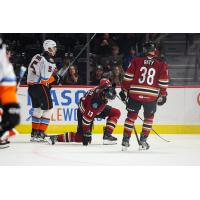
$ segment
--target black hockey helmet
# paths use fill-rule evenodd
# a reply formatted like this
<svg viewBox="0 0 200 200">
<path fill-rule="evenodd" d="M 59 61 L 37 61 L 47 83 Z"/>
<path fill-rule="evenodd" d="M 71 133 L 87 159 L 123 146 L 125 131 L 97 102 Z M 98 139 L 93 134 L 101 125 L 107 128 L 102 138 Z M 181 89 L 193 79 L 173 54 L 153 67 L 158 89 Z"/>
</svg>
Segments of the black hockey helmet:
<svg viewBox="0 0 200 200">
<path fill-rule="evenodd" d="M 115 87 L 110 86 L 110 87 L 105 88 L 103 92 L 103 95 L 106 99 L 113 100 L 116 98 L 116 94 Z"/>
<path fill-rule="evenodd" d="M 143 53 L 146 53 L 151 52 L 156 50 L 156 43 L 152 42 L 153 41 L 150 41 L 146 42 L 143 46 Z"/>
</svg>

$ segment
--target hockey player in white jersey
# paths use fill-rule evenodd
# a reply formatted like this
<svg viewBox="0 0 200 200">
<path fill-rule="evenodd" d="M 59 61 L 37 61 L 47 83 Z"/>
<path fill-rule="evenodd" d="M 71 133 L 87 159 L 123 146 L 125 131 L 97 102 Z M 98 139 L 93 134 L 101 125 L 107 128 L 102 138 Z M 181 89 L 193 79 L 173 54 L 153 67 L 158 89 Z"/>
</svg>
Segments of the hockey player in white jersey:
<svg viewBox="0 0 200 200">
<path fill-rule="evenodd" d="M 42 141 L 45 137 L 45 131 L 47 130 L 52 112 L 53 107 L 52 100 L 50 93 L 50 85 L 55 82 L 58 83 L 60 78 L 56 73 L 57 71 L 56 65 L 53 59 L 57 51 L 56 44 L 53 40 L 45 40 L 43 44 L 44 53 L 35 55 L 32 59 L 29 65 L 28 70 L 27 82 L 28 86 L 28 92 L 31 98 L 32 102 L 32 106 L 34 109 L 32 117 L 32 125 L 31 140 L 32 142 L 37 141 Z"/>
<path fill-rule="evenodd" d="M 16 134 L 15 130 L 13 128 L 20 123 L 20 110 L 19 105 L 17 100 L 16 89 L 16 76 L 15 76 L 12 64 L 9 61 L 8 56 L 6 50 L 6 46 L 2 44 L 1 38 L 0 40 L 0 103 L 1 107 L 0 112 L 0 148 L 3 148 L 8 147 L 9 142 L 8 139 L 12 136 Z"/>
</svg>

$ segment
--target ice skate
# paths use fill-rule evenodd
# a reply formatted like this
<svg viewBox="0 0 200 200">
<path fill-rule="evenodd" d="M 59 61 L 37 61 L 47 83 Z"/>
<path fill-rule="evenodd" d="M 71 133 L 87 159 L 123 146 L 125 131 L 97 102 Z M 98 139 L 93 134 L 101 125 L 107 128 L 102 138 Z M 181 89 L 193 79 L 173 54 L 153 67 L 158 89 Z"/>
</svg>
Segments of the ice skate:
<svg viewBox="0 0 200 200">
<path fill-rule="evenodd" d="M 31 142 L 38 142 L 37 137 L 37 130 L 32 130 L 31 135 L 30 143 Z"/>
<path fill-rule="evenodd" d="M 30 142 L 47 142 L 45 139 L 45 133 L 41 131 L 35 130 L 34 129 L 31 133 L 31 137 Z"/>
<path fill-rule="evenodd" d="M 7 139 L 4 140 L 0 139 L 0 149 L 8 148 L 10 143 Z"/>
<path fill-rule="evenodd" d="M 58 136 L 60 135 L 46 135 L 45 139 L 49 144 L 54 145 L 57 141 L 58 143 Z"/>
<path fill-rule="evenodd" d="M 103 139 L 103 144 L 106 145 L 112 145 L 117 144 L 117 138 L 108 133 L 104 132 Z"/>
<path fill-rule="evenodd" d="M 141 132 L 140 139 L 140 143 L 139 150 L 147 150 L 151 147 L 150 146 L 147 142 L 146 139 L 147 141 L 147 136 L 146 136 L 142 133 Z"/>
<path fill-rule="evenodd" d="M 37 134 L 37 142 L 47 142 L 46 137 L 45 139 L 46 135 L 43 131 L 38 131 Z"/>
<path fill-rule="evenodd" d="M 122 144 L 122 151 L 127 151 L 129 146 L 130 146 L 129 142 L 130 138 L 128 135 L 124 135 L 123 137 Z"/>
<path fill-rule="evenodd" d="M 5 132 L 1 138 L 0 139 L 0 149 L 1 149 L 9 147 L 10 141 L 9 143 L 9 139 L 17 134 L 17 132 L 14 128 L 10 130 Z"/>
</svg>

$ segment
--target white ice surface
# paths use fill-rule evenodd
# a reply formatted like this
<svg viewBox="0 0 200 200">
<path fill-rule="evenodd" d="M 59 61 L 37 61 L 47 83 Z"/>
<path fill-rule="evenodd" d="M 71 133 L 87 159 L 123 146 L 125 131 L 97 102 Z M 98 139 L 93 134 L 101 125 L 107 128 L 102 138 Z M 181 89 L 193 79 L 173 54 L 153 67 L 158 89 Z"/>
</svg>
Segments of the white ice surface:
<svg viewBox="0 0 200 200">
<path fill-rule="evenodd" d="M 121 152 L 121 141 L 122 135 L 117 135 L 118 139 L 118 145 L 102 145 L 102 135 L 93 135 L 93 143 L 86 147 L 80 144 L 68 143 L 58 143 L 54 146 L 42 143 L 29 143 L 30 135 L 18 135 L 12 139 L 12 142 L 9 148 L 5 149 L 0 149 L 0 165 L 3 166 L 7 165 L 12 166 L 20 166 L 45 165 L 43 166 L 52 165 L 107 165 L 126 165 L 124 166 L 133 165 L 183 165 L 200 165 L 200 135 L 173 135 L 161 135 L 172 142 L 168 143 L 161 140 L 155 135 L 150 135 L 150 136 L 148 141 L 151 147 L 148 151 L 139 151 L 134 134 L 132 135 L 131 142 L 131 146 L 127 152 Z"/>
</svg>

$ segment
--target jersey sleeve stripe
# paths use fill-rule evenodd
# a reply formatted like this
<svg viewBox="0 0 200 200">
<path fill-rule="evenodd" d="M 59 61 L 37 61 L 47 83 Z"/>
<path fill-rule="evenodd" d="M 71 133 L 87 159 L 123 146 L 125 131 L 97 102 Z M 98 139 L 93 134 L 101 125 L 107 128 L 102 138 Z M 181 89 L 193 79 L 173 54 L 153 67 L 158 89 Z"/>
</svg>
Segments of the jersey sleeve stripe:
<svg viewBox="0 0 200 200">
<path fill-rule="evenodd" d="M 40 75 L 40 80 L 47 80 L 49 79 L 41 76 Z"/>
<path fill-rule="evenodd" d="M 128 81 L 132 81 L 133 79 L 133 77 L 130 77 L 126 75 L 124 76 L 124 80 Z"/>
<path fill-rule="evenodd" d="M 12 82 L 4 82 L 0 83 L 0 86 L 16 86 L 16 82 L 14 81 Z"/>
<path fill-rule="evenodd" d="M 6 77 L 2 79 L 1 82 L 1 83 L 6 82 L 16 82 L 16 78 L 14 77 L 10 78 L 12 77 Z"/>
<path fill-rule="evenodd" d="M 84 113 L 85 111 L 85 109 L 82 103 L 82 101 L 80 101 L 79 107 L 82 112 Z"/>
<path fill-rule="evenodd" d="M 134 75 L 130 73 L 127 72 L 124 74 L 130 77 L 134 77 Z"/>
<path fill-rule="evenodd" d="M 167 79 L 160 79 L 157 81 L 162 82 L 168 83 L 170 81 Z"/>
<path fill-rule="evenodd" d="M 90 124 L 91 122 L 91 121 L 87 119 L 87 118 L 83 116 L 82 120 L 83 118 L 83 120 L 86 124 Z"/>
</svg>

